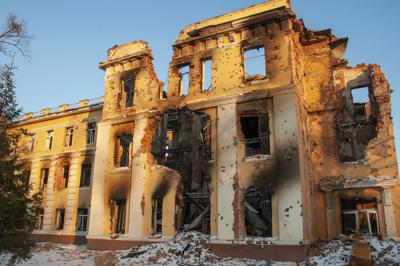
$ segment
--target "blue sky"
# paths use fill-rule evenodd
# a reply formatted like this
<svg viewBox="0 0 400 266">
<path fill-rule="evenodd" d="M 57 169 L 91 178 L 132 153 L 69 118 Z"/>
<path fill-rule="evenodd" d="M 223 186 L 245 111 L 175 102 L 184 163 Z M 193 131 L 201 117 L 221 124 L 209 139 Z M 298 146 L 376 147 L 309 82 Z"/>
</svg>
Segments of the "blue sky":
<svg viewBox="0 0 400 266">
<path fill-rule="evenodd" d="M 160 80 L 166 82 L 168 65 L 172 52 L 171 47 L 180 30 L 188 24 L 262 2 L 246 0 L 199 0 L 195 1 L 173 0 L 164 1 L 160 0 L 134 1 L 71 0 L 67 1 L 43 0 L 32 1 L 14 0 L 0 0 L 0 22 L 3 22 L 8 13 L 12 12 L 26 21 L 28 25 L 28 32 L 35 36 L 31 43 L 33 58 L 29 61 L 18 57 L 16 63 L 19 69 L 16 76 L 17 98 L 25 111 L 37 111 L 45 107 L 53 107 L 63 103 L 73 103 L 85 98 L 95 98 L 104 94 L 104 84 L 103 73 L 97 66 L 99 62 L 106 60 L 106 50 L 114 45 L 135 40 L 147 40 L 153 51 L 155 67 Z M 394 91 L 392 98 L 393 113 L 398 155 L 400 150 L 400 30 L 400 0 L 352 0 L 323 1 L 319 0 L 292 0 L 292 8 L 310 29 L 322 29 L 331 28 L 336 37 L 350 37 L 346 56 L 351 66 L 360 63 L 377 63 L 381 66 Z"/>
</svg>

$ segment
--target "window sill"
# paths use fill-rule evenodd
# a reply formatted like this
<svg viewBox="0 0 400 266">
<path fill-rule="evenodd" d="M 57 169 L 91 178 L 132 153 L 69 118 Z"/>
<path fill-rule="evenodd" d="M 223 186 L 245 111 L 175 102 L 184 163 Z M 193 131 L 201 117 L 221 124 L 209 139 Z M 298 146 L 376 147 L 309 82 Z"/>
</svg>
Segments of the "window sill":
<svg viewBox="0 0 400 266">
<path fill-rule="evenodd" d="M 125 166 L 123 167 L 117 167 L 111 170 L 111 173 L 114 174 L 114 173 L 127 172 L 130 170 L 130 166 Z"/>
<path fill-rule="evenodd" d="M 268 154 L 261 154 L 257 155 L 254 155 L 245 157 L 245 162 L 251 162 L 262 161 L 266 161 L 273 160 L 273 156 Z"/>
<path fill-rule="evenodd" d="M 90 186 L 83 186 L 78 188 L 80 189 L 78 190 L 87 190 L 91 188 Z"/>
<path fill-rule="evenodd" d="M 245 86 L 257 84 L 265 83 L 269 81 L 269 78 L 265 77 L 264 78 L 258 79 L 246 79 L 245 77 L 244 84 L 243 82 L 242 86 Z"/>
<path fill-rule="evenodd" d="M 369 163 L 364 159 L 360 159 L 362 160 L 353 161 L 343 162 L 341 163 L 345 166 L 355 166 L 359 165 L 361 166 L 366 165 Z"/>
</svg>

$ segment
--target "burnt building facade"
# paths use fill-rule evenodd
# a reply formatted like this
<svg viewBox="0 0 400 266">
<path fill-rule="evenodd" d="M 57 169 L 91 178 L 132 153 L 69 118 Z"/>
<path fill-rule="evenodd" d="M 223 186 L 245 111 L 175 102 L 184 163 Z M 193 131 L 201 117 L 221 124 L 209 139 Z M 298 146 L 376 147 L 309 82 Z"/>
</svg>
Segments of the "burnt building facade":
<svg viewBox="0 0 400 266">
<path fill-rule="evenodd" d="M 341 234 L 360 233 L 398 238 L 400 227 L 398 171 L 390 106 L 390 87 L 378 65 L 358 65 L 351 68 L 343 57 L 348 39 L 334 36 L 330 30 L 311 31 L 295 16 L 287 0 L 274 0 L 186 26 L 173 45 L 173 56 L 169 65 L 168 84 L 160 82 L 153 67 L 151 50 L 145 41 L 137 41 L 112 47 L 108 51 L 108 60 L 99 64 L 105 72 L 105 93 L 101 115 L 96 121 L 96 142 L 91 155 L 90 201 L 87 208 L 88 226 L 86 237 L 89 248 L 98 249 L 123 248 L 170 238 L 181 232 L 196 230 L 209 235 L 212 248 L 217 254 L 299 260 L 305 253 L 307 245 L 318 239 L 331 239 Z M 248 243 L 255 239 L 269 244 L 259 248 Z M 19 127 L 30 123 L 34 130 L 34 120 L 28 118 L 17 123 Z M 37 235 L 55 235 L 56 228 L 45 231 L 38 230 Z M 54 116 L 48 115 L 41 119 L 54 120 Z M 38 179 L 31 173 L 31 180 Z"/>
</svg>

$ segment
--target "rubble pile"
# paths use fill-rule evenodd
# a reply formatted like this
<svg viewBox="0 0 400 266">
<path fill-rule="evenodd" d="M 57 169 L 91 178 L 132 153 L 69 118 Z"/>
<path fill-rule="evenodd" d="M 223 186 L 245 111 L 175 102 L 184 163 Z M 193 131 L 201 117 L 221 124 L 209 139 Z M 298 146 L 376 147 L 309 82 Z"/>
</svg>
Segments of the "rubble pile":
<svg viewBox="0 0 400 266">
<path fill-rule="evenodd" d="M 352 248 L 352 238 L 341 237 L 331 241 L 320 241 L 313 245 L 312 249 L 310 251 L 311 256 L 301 263 L 301 265 L 349 265 Z M 375 237 L 369 237 L 365 239 L 371 247 L 371 252 L 373 265 L 399 265 L 400 261 L 400 242 L 392 240 L 382 240 Z"/>
<path fill-rule="evenodd" d="M 119 259 L 119 264 L 124 265 L 228 265 L 270 265 L 270 261 L 260 261 L 247 259 L 225 258 L 221 258 L 210 252 L 208 244 L 209 242 L 209 236 L 194 231 L 180 234 L 175 238 L 167 242 L 154 244 L 143 246 L 126 251 L 121 251 Z"/>
</svg>

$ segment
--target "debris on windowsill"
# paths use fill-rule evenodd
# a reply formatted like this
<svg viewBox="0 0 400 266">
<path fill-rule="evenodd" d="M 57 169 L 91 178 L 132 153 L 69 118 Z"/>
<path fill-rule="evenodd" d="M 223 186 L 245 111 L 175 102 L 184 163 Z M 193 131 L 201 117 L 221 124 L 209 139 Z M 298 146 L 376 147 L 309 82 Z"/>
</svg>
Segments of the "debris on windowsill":
<svg viewBox="0 0 400 266">
<path fill-rule="evenodd" d="M 249 156 L 245 158 L 245 162 L 261 161 L 268 160 L 272 160 L 273 158 L 273 156 L 271 155 L 267 155 L 268 154 L 264 155 L 257 155 Z"/>
</svg>

